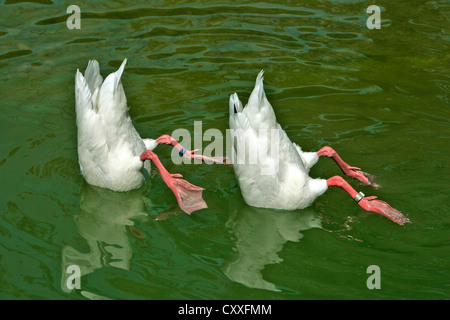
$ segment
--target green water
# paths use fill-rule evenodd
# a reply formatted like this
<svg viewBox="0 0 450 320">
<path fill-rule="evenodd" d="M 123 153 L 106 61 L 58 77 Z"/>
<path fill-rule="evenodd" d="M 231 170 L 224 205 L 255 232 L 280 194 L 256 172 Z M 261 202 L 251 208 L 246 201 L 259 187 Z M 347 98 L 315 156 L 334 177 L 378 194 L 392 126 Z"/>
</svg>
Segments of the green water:
<svg viewBox="0 0 450 320">
<path fill-rule="evenodd" d="M 450 299 L 449 252 L 449 125 L 450 7 L 447 1 L 292 1 L 264 2 L 242 1 L 130 1 L 110 2 L 76 1 L 81 9 L 81 30 L 66 27 L 68 1 L 44 0 L 8 0 L 0 2 L 0 90 L 1 94 L 0 177 L 0 299 L 80 299 L 93 298 L 132 299 Z M 381 188 L 375 190 L 348 178 L 352 186 L 368 195 L 375 195 L 402 211 L 412 221 L 403 228 L 378 215 L 364 213 L 342 190 L 330 189 L 309 208 L 292 212 L 255 209 L 245 205 L 231 168 L 215 165 L 174 165 L 167 146 L 159 146 L 156 152 L 171 173 L 182 173 L 187 180 L 206 189 L 203 196 L 210 207 L 189 216 L 180 212 L 170 191 L 153 168 L 153 179 L 140 190 L 122 194 L 87 186 L 78 167 L 74 98 L 74 75 L 77 68 L 84 71 L 89 59 L 98 59 L 104 76 L 117 68 L 126 56 L 129 61 L 122 80 L 135 126 L 143 137 L 155 138 L 181 128 L 193 131 L 195 121 L 202 121 L 202 129 L 216 128 L 224 132 L 228 125 L 228 97 L 234 91 L 246 102 L 258 71 L 265 69 L 265 90 L 287 135 L 306 150 L 316 150 L 330 144 L 346 162 L 377 176 Z M 342 173 L 331 159 L 323 159 L 311 170 L 311 176 L 327 178 Z M 368 30 L 366 8 L 373 3 L 381 6 L 381 29 Z M 381 289 L 369 290 L 366 284 L 370 264 L 380 267 Z M 68 290 L 69 265 L 81 267 L 81 289 Z"/>
</svg>

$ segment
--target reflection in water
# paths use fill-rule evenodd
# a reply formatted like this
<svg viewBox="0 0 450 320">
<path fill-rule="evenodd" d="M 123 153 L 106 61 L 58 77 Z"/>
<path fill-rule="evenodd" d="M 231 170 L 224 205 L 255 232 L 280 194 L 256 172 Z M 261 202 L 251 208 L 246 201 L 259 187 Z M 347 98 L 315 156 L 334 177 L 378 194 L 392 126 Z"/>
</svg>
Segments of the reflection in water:
<svg viewBox="0 0 450 320">
<path fill-rule="evenodd" d="M 90 249 L 89 253 L 82 253 L 70 246 L 65 246 L 62 251 L 62 289 L 66 292 L 70 292 L 66 282 L 71 275 L 65 272 L 70 265 L 77 265 L 80 269 L 82 277 L 104 266 L 109 266 L 129 270 L 132 251 L 128 237 L 128 231 L 138 237 L 143 237 L 142 233 L 135 228 L 132 219 L 148 217 L 144 200 L 147 186 L 128 192 L 120 193 L 92 186 L 84 183 L 81 191 L 80 202 L 82 213 L 74 217 L 76 226 L 81 236 L 86 239 Z M 82 294 L 90 298 L 93 294 L 83 291 Z"/>
<path fill-rule="evenodd" d="M 277 255 L 282 249 L 283 245 L 288 241 L 298 242 L 303 236 L 300 231 L 307 230 L 313 228 L 321 228 L 321 222 L 319 217 L 311 210 L 306 209 L 299 211 L 281 211 L 243 206 L 232 213 L 226 225 L 230 229 L 236 237 L 236 249 L 237 253 L 233 260 L 226 263 L 223 267 L 224 274 L 231 280 L 242 284 L 248 287 L 263 289 L 274 291 L 280 291 L 274 284 L 264 280 L 261 272 L 267 264 L 279 263 L 283 260 Z"/>
</svg>

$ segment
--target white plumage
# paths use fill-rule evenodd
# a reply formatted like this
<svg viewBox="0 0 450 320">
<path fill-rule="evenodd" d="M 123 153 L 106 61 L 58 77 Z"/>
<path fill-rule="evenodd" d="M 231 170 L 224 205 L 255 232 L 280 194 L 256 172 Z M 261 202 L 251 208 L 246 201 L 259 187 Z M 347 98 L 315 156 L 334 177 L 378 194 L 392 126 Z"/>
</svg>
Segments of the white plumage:
<svg viewBox="0 0 450 320">
<path fill-rule="evenodd" d="M 361 208 L 381 214 L 402 225 L 410 221 L 403 214 L 383 201 L 375 200 L 375 196 L 365 197 L 362 193 L 358 193 L 341 177 L 337 176 L 327 179 L 312 179 L 308 174 L 310 169 L 318 160 L 319 156 L 331 157 L 347 176 L 355 178 L 368 185 L 373 184 L 369 175 L 345 163 L 331 147 L 324 147 L 317 152 L 303 152 L 299 146 L 291 142 L 276 120 L 273 109 L 266 97 L 263 86 L 263 72 L 259 73 L 255 86 L 245 109 L 235 93 L 230 98 L 230 127 L 233 131 L 232 158 L 233 165 L 244 199 L 249 205 L 257 207 L 293 210 L 307 207 L 330 186 L 337 186 L 345 189 Z M 188 213 L 208 207 L 202 197 L 202 189 L 180 178 L 180 174 L 170 174 L 152 151 L 157 145 L 162 143 L 171 145 L 185 157 L 222 163 L 225 159 L 221 157 L 211 158 L 194 154 L 195 151 L 186 150 L 172 137 L 164 135 L 155 140 L 149 139 L 142 139 L 134 127 L 128 114 L 127 102 L 124 90 L 120 80 L 127 60 L 125 59 L 118 70 L 110 74 L 104 81 L 100 75 L 98 61 L 90 60 L 84 76 L 77 70 L 75 80 L 75 90 L 78 133 L 78 151 L 81 173 L 89 184 L 117 191 L 127 191 L 141 187 L 150 171 L 150 160 L 154 162 L 167 186 L 172 190 L 181 209 Z"/>
<path fill-rule="evenodd" d="M 171 145 L 185 157 L 204 159 L 204 157 L 184 148 L 174 139 L 168 135 L 163 135 L 157 139 L 142 139 L 134 127 L 128 113 L 127 101 L 121 81 L 121 77 L 127 60 L 125 59 L 118 70 L 112 73 L 102 82 L 98 62 L 94 60 L 89 61 L 84 77 L 77 69 L 75 80 L 75 90 L 78 133 L 78 148 L 79 162 L 82 175 L 89 184 L 115 191 L 127 191 L 141 187 L 150 172 L 150 161 L 154 162 L 164 182 L 173 192 L 180 208 L 188 214 L 207 207 L 202 197 L 203 188 L 198 187 L 180 178 L 181 174 L 171 174 L 166 170 L 156 154 L 152 150 L 160 143 Z M 220 161 L 220 159 L 213 159 L 213 161 Z"/>
<path fill-rule="evenodd" d="M 326 156 L 332 158 L 347 176 L 357 179 L 367 185 L 377 186 L 373 182 L 373 177 L 357 168 L 346 164 L 331 147 L 326 146 L 315 152 L 303 152 L 301 148 L 290 140 L 276 120 L 275 114 L 265 94 L 263 86 L 263 70 L 257 77 L 254 89 L 249 98 L 248 103 L 244 109 L 236 93 L 231 95 L 229 104 L 231 136 L 233 137 L 232 150 L 232 159 L 234 170 L 244 198 L 248 205 L 257 207 L 290 210 L 306 208 L 319 196 L 332 186 L 343 188 L 358 204 L 362 209 L 380 214 L 403 226 L 409 220 L 401 212 L 373 196 L 366 197 L 362 192 L 358 193 L 341 176 L 335 176 L 328 179 L 314 179 L 309 176 L 309 170 L 318 160 L 320 156 Z"/>
<path fill-rule="evenodd" d="M 235 137 L 232 146 L 232 159 L 234 170 L 244 198 L 248 205 L 258 207 L 291 210 L 304 208 L 308 206 L 319 196 L 327 190 L 327 181 L 323 179 L 312 179 L 308 174 L 311 167 L 317 162 L 319 157 L 316 152 L 303 152 L 299 146 L 292 142 L 277 122 L 273 109 L 265 94 L 263 86 L 263 70 L 257 77 L 254 89 L 249 98 L 248 103 L 244 109 L 236 93 L 230 96 L 230 113 L 229 124 Z"/>
<path fill-rule="evenodd" d="M 75 91 L 78 134 L 78 151 L 80 168 L 83 176 L 89 184 L 117 191 L 126 191 L 138 188 L 144 183 L 145 177 L 150 171 L 150 161 L 142 162 L 139 157 L 146 149 L 153 150 L 157 144 L 155 140 L 147 139 L 143 140 L 134 127 L 128 114 L 127 100 L 125 94 L 124 89 L 120 80 L 127 60 L 125 59 L 118 70 L 108 75 L 104 81 L 101 76 L 98 62 L 94 60 L 89 61 L 84 77 L 77 69 L 75 80 Z"/>
</svg>

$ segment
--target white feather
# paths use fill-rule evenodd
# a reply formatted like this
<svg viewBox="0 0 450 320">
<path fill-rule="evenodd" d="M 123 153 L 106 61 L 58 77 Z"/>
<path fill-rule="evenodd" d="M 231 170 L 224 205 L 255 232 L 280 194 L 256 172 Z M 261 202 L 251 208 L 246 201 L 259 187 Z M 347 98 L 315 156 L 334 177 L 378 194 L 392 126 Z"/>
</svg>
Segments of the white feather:
<svg viewBox="0 0 450 320">
<path fill-rule="evenodd" d="M 230 96 L 230 128 L 235 135 L 234 142 L 232 146 L 232 156 L 233 168 L 245 200 L 250 206 L 291 210 L 304 208 L 310 205 L 317 197 L 325 192 L 327 188 L 326 179 L 314 179 L 308 176 L 309 170 L 318 160 L 317 154 L 313 152 L 303 152 L 300 147 L 292 142 L 277 122 L 274 111 L 265 94 L 263 86 L 263 70 L 258 75 L 254 89 L 249 98 L 248 104 L 243 108 L 236 93 Z"/>
<path fill-rule="evenodd" d="M 78 136 L 78 151 L 80 168 L 83 176 L 89 184 L 117 191 L 126 191 L 138 188 L 143 184 L 150 169 L 150 162 L 146 160 L 145 165 L 139 158 L 142 152 L 151 146 L 153 150 L 154 145 L 143 141 L 133 125 L 127 111 L 127 102 L 124 90 L 120 80 L 126 64 L 126 58 L 116 73 L 112 73 L 102 82 L 98 61 L 93 60 L 89 61 L 84 77 L 77 69 L 75 80 L 75 90 Z"/>
</svg>

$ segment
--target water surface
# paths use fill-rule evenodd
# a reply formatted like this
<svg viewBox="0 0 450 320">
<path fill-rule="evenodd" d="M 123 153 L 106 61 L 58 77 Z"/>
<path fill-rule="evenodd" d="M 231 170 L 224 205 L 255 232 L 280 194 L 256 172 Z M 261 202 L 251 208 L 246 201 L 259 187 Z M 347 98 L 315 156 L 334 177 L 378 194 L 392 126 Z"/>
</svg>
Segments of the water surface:
<svg viewBox="0 0 450 320">
<path fill-rule="evenodd" d="M 380 31 L 366 28 L 368 1 L 239 1 L 175 1 L 77 2 L 81 9 L 81 30 L 69 30 L 66 25 L 68 3 L 51 0 L 19 1 L 7 0 L 0 3 L 0 85 L 1 89 L 0 182 L 0 299 L 322 299 L 446 299 L 450 298 L 449 255 L 448 159 L 449 141 L 449 5 L 447 1 L 380 1 L 382 22 Z M 103 76 L 115 70 L 126 56 L 128 63 L 122 80 L 135 126 L 143 137 L 155 138 L 179 128 L 194 130 L 194 121 L 202 121 L 202 129 L 217 128 L 224 133 L 228 125 L 228 97 L 234 91 L 246 102 L 259 70 L 265 69 L 265 88 L 278 119 L 290 137 L 305 150 L 317 150 L 326 145 L 334 147 L 345 161 L 377 176 L 381 188 L 375 190 L 348 179 L 353 186 L 367 195 L 375 195 L 404 212 L 412 222 L 403 228 L 378 215 L 365 213 L 341 190 L 329 190 L 308 209 L 289 212 L 255 209 L 245 205 L 231 168 L 214 165 L 172 165 L 169 147 L 159 146 L 158 153 L 170 172 L 183 174 L 190 182 L 205 188 L 204 197 L 210 207 L 189 216 L 181 212 L 156 171 L 152 172 L 153 179 L 139 190 L 123 194 L 91 187 L 81 177 L 78 164 L 74 102 L 74 77 L 76 69 L 84 70 L 90 58 L 99 60 Z M 311 176 L 327 178 L 341 172 L 331 159 L 323 159 L 311 170 Z M 81 290 L 69 290 L 66 285 L 68 265 L 81 266 Z M 368 290 L 366 283 L 369 265 L 379 265 L 381 272 L 381 289 Z"/>
</svg>

